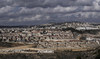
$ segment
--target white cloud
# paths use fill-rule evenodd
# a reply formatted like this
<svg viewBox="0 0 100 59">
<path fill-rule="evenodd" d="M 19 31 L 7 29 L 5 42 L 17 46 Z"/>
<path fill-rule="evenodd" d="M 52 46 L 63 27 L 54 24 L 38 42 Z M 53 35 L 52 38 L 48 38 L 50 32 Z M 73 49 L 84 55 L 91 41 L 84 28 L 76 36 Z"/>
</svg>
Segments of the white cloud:
<svg viewBox="0 0 100 59">
<path fill-rule="evenodd" d="M 4 13 L 9 12 L 14 8 L 10 6 L 7 6 L 5 7 L 0 8 L 0 13 Z"/>
<path fill-rule="evenodd" d="M 93 3 L 94 9 L 99 10 L 100 10 L 100 5 L 99 4 L 100 0 L 95 0 Z"/>
<path fill-rule="evenodd" d="M 70 6 L 72 7 L 66 7 L 58 6 L 52 9 L 54 12 L 68 12 L 75 11 L 78 7 L 73 6 L 75 7 Z"/>
<path fill-rule="evenodd" d="M 9 18 L 9 22 L 11 22 L 15 20 L 11 18 L 10 20 Z"/>
</svg>

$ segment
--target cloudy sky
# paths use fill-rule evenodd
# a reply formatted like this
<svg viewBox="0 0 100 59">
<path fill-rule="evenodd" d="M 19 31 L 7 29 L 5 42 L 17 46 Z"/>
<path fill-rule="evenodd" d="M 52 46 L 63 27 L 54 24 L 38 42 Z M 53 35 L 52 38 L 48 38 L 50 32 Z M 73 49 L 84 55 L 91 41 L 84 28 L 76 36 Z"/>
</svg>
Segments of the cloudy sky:
<svg viewBox="0 0 100 59">
<path fill-rule="evenodd" d="M 78 21 L 93 22 L 100 22 L 100 0 L 0 0 L 0 25 L 24 25 L 39 24 L 53 22 L 58 22 L 73 21 Z"/>
</svg>

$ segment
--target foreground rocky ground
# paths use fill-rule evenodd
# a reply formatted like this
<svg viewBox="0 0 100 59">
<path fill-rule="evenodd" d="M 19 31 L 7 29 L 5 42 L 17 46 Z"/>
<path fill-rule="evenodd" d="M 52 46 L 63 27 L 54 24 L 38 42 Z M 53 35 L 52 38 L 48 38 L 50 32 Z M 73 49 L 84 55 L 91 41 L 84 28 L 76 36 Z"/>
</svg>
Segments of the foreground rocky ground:
<svg viewBox="0 0 100 59">
<path fill-rule="evenodd" d="M 37 53 L 31 54 L 33 53 L 29 54 L 31 53 L 25 53 L 27 54 L 23 53 L 24 54 L 19 53 L 7 54 L 0 54 L 0 59 L 100 59 L 100 49 L 95 49 L 97 50 L 85 51 L 81 52 L 83 51 L 78 52 L 80 51 L 61 51 L 59 50 L 54 52 L 56 53 Z"/>
<path fill-rule="evenodd" d="M 98 48 L 94 50 L 82 51 L 75 51 L 69 50 L 71 51 L 65 50 L 60 50 L 62 49 L 54 51 L 54 53 L 1 53 L 0 51 L 0 59 L 100 59 L 100 48 Z M 15 43 L 2 43 L 1 41 L 0 46 L 1 48 L 0 49 L 20 49 L 29 48 L 33 48 L 34 45 L 29 45 L 25 44 L 27 45 Z"/>
</svg>

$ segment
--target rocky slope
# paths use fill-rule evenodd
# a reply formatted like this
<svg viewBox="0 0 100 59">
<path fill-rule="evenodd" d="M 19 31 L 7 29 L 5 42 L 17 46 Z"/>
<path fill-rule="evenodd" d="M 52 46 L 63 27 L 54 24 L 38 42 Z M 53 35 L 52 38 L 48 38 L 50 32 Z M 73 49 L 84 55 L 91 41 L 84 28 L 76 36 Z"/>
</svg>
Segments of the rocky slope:
<svg viewBox="0 0 100 59">
<path fill-rule="evenodd" d="M 28 54 L 20 54 L 16 53 L 12 54 L 0 54 L 0 59 L 100 59 L 100 49 L 96 49 L 96 50 L 87 51 L 81 52 L 83 51 L 77 52 L 79 51 L 55 51 L 55 53 L 52 53 L 48 54 L 50 53 L 47 54 L 43 53 L 42 55 L 42 53 Z"/>
</svg>

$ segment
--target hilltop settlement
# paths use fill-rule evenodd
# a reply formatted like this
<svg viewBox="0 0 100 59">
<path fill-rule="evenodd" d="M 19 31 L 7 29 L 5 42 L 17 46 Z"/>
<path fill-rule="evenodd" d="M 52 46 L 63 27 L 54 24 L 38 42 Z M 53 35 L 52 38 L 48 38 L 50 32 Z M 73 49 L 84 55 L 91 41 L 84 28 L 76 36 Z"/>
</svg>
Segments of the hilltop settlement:
<svg viewBox="0 0 100 59">
<path fill-rule="evenodd" d="M 2 48 L 0 49 L 0 53 L 54 53 L 54 51 L 58 50 L 62 50 L 79 51 L 84 51 L 98 48 L 100 45 L 100 24 L 87 23 L 77 22 L 67 22 L 65 23 L 57 23 L 45 24 L 32 26 L 26 27 L 4 27 L 0 28 L 0 42 L 5 43 L 11 43 L 15 44 L 15 43 L 19 44 L 23 44 L 25 46 L 21 46 L 6 48 Z M 31 44 L 31 48 L 30 46 Z"/>
</svg>

